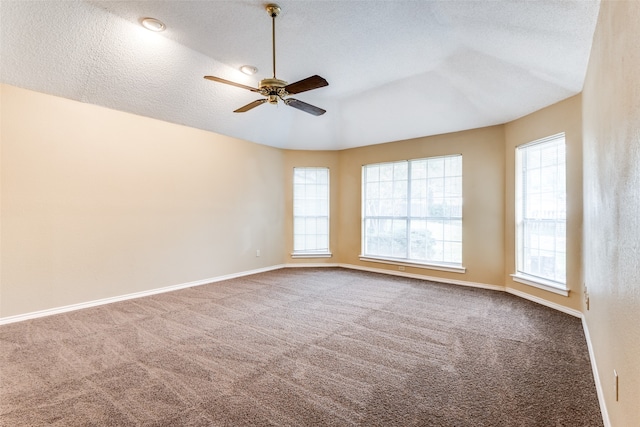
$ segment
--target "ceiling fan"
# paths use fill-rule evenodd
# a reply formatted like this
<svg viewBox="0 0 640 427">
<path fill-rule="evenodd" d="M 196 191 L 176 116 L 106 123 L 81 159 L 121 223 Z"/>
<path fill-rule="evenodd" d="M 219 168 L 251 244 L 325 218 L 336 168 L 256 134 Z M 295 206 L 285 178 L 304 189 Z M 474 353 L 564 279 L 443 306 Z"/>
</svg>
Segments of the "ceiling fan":
<svg viewBox="0 0 640 427">
<path fill-rule="evenodd" d="M 266 9 L 272 19 L 272 35 L 273 69 L 273 77 L 264 79 L 259 82 L 259 87 L 255 88 L 228 80 L 213 76 L 204 76 L 205 79 L 231 85 L 258 93 L 266 97 L 265 99 L 259 99 L 235 110 L 234 113 L 240 113 L 248 111 L 267 102 L 271 104 L 277 104 L 279 99 L 287 105 L 316 116 L 324 114 L 326 110 L 320 108 L 296 99 L 288 98 L 289 95 L 296 94 L 326 86 L 328 86 L 328 82 L 322 77 L 315 75 L 299 81 L 290 84 L 285 81 L 276 78 L 275 28 L 275 18 L 279 15 L 281 8 L 276 4 L 267 4 Z"/>
</svg>

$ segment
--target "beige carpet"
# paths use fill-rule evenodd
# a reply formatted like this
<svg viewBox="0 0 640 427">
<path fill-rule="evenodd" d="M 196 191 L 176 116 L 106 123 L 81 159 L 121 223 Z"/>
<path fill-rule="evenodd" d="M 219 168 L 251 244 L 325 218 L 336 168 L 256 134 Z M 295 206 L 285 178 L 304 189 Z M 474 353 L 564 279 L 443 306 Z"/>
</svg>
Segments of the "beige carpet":
<svg viewBox="0 0 640 427">
<path fill-rule="evenodd" d="M 286 269 L 9 325 L 0 326 L 0 426 L 129 426 L 357 425 L 373 426 L 602 426 L 581 320 L 504 293 L 340 269 Z"/>
</svg>

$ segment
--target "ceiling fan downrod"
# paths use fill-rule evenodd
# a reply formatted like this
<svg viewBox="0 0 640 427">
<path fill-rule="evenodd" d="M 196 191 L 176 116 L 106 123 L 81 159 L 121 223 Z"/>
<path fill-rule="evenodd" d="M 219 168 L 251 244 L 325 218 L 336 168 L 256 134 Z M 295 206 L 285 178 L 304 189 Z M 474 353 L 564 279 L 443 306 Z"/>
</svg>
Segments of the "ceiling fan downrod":
<svg viewBox="0 0 640 427">
<path fill-rule="evenodd" d="M 273 79 L 276 79 L 276 55 L 275 32 L 275 19 L 279 14 L 281 12 L 281 8 L 276 4 L 266 4 L 266 9 L 269 14 L 272 18 L 272 48 L 273 70 Z"/>
</svg>

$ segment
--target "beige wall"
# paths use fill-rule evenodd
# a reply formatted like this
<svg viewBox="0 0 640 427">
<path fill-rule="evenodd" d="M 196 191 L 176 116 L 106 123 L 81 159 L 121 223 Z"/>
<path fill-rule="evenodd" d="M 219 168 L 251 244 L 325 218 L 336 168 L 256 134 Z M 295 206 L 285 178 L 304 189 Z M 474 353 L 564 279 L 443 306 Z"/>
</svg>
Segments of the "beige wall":
<svg viewBox="0 0 640 427">
<path fill-rule="evenodd" d="M 640 426 L 640 76 L 640 1 L 604 1 L 601 7 L 583 93 L 584 153 L 584 195 L 585 207 L 584 250 L 585 281 L 590 297 L 590 308 L 585 314 L 612 427 Z M 614 369 L 619 373 L 619 402 L 614 397 Z"/>
<path fill-rule="evenodd" d="M 565 130 L 570 149 L 580 156 L 580 97 L 575 97 L 504 126 L 498 126 L 339 151 L 308 151 L 278 150 L 205 132 L 3 85 L 2 100 L 2 248 L 1 317 L 195 281 L 285 263 L 339 263 L 398 272 L 396 265 L 359 261 L 361 238 L 361 168 L 363 164 L 454 154 L 463 154 L 463 262 L 465 274 L 406 266 L 407 273 L 514 288 L 571 308 L 580 308 L 580 291 L 572 292 L 570 299 L 512 282 L 508 276 L 513 266 L 513 150 L 516 145 Z M 292 172 L 294 166 L 327 166 L 331 172 L 331 258 L 292 260 Z M 569 185 L 577 195 L 571 206 L 577 219 L 570 227 L 570 248 L 576 255 L 569 268 L 572 291 L 579 288 L 580 213 L 580 179 L 569 178 Z M 579 176 L 579 160 L 570 164 L 571 177 Z"/>
<path fill-rule="evenodd" d="M 1 296 L 0 317 L 4 317 L 211 278 L 284 263 L 284 233 L 283 154 L 280 150 L 206 132 L 3 85 L 1 89 L 1 223 Z M 256 249 L 261 249 L 261 258 L 256 257 Z"/>
<path fill-rule="evenodd" d="M 486 128 L 351 149 L 340 152 L 340 195 L 339 201 L 340 234 L 339 262 L 373 268 L 398 271 L 398 267 L 386 264 L 360 261 L 358 256 L 361 252 L 361 181 L 362 165 L 374 163 L 456 154 L 463 154 L 463 263 L 467 273 L 453 273 L 421 268 L 406 267 L 406 272 L 430 276 L 494 285 L 503 285 L 504 221 L 504 137 L 502 125 Z"/>
<path fill-rule="evenodd" d="M 580 311 L 582 307 L 582 262 L 581 258 L 582 238 L 582 145 L 581 96 L 578 95 L 509 123 L 505 124 L 505 174 L 506 178 L 505 209 L 505 268 L 504 283 L 507 287 Z M 561 133 L 565 133 L 567 160 L 567 284 L 570 291 L 568 297 L 552 293 L 513 281 L 510 275 L 515 273 L 516 262 L 515 255 L 515 153 L 516 147 L 539 139 Z"/>
<path fill-rule="evenodd" d="M 339 228 L 339 198 L 340 192 L 339 151 L 318 151 L 284 150 L 284 181 L 285 215 L 284 221 L 285 263 L 303 264 L 310 263 L 316 264 L 323 263 L 338 263 L 337 253 L 340 237 Z M 330 213 L 330 250 L 334 256 L 327 258 L 292 258 L 293 246 L 293 167 L 328 167 L 330 174 Z"/>
</svg>

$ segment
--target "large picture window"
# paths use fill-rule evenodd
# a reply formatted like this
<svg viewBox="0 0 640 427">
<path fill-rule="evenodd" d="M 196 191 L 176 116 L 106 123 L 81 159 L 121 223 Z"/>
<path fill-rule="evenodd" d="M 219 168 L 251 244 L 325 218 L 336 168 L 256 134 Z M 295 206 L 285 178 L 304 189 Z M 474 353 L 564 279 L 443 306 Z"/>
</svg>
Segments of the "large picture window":
<svg viewBox="0 0 640 427">
<path fill-rule="evenodd" d="M 544 284 L 566 289 L 566 173 L 565 140 L 564 133 L 555 136 L 534 142 L 517 148 L 516 157 L 516 219 L 517 233 L 516 240 L 517 275 Z"/>
<path fill-rule="evenodd" d="M 362 208 L 363 212 L 362 237 L 362 257 L 422 264 L 462 266 L 462 155 L 447 156 L 369 165 L 363 166 Z"/>
<path fill-rule="evenodd" d="M 329 169 L 321 167 L 295 167 L 294 171 L 293 184 L 294 251 L 292 255 L 300 257 L 330 256 L 329 245 Z"/>
</svg>

